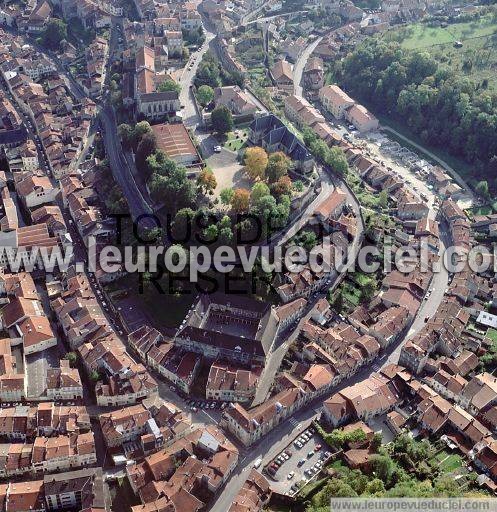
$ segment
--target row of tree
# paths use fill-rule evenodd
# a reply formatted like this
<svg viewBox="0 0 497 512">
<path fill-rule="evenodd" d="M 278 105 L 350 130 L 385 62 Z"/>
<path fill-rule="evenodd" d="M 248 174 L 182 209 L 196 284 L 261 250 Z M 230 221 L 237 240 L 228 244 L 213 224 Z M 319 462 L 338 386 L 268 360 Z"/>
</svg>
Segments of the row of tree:
<svg viewBox="0 0 497 512">
<path fill-rule="evenodd" d="M 342 85 L 355 96 L 373 106 L 376 111 L 395 116 L 405 121 L 410 129 L 431 145 L 441 147 L 471 163 L 477 163 L 482 176 L 488 176 L 488 165 L 491 161 L 497 166 L 497 95 L 478 87 L 472 80 L 455 74 L 453 70 L 439 63 L 426 51 L 406 51 L 397 42 L 386 42 L 380 39 L 367 39 L 336 66 L 335 73 Z"/>
<path fill-rule="evenodd" d="M 252 180 L 257 180 L 266 181 L 272 185 L 282 178 L 287 176 L 291 161 L 284 153 L 280 151 L 269 154 L 261 147 L 255 146 L 246 149 L 244 156 L 245 171 Z"/>
<path fill-rule="evenodd" d="M 345 176 L 349 169 L 348 163 L 342 149 L 337 146 L 330 147 L 309 128 L 305 127 L 303 130 L 303 135 L 304 143 L 312 154 L 320 161 L 332 169 L 337 174 L 341 176 Z"/>
</svg>

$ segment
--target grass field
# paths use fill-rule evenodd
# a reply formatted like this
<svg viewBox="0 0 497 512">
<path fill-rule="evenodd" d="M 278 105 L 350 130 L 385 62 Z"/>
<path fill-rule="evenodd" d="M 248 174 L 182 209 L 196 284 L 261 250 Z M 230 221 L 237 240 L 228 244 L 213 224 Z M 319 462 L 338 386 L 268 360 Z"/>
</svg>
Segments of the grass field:
<svg viewBox="0 0 497 512">
<path fill-rule="evenodd" d="M 465 41 L 476 38 L 482 38 L 495 34 L 497 30 L 497 21 L 495 21 L 493 15 L 489 14 L 481 17 L 481 19 L 468 22 L 450 24 L 445 26 L 432 27 L 422 23 L 418 23 L 394 29 L 385 33 L 384 37 L 391 40 L 399 41 L 402 47 L 409 50 L 427 48 L 436 45 L 443 45 L 452 44 L 456 41 Z"/>
<path fill-rule="evenodd" d="M 248 136 L 248 129 L 236 129 L 235 131 L 228 134 L 227 139 L 224 143 L 223 146 L 227 149 L 234 151 L 239 151 L 246 143 Z"/>
<path fill-rule="evenodd" d="M 431 27 L 426 24 L 418 23 L 390 30 L 383 35 L 384 39 L 398 41 L 406 50 L 426 50 L 441 63 L 456 71 L 458 75 L 466 76 L 476 83 L 486 83 L 489 90 L 497 90 L 497 18 L 491 14 L 487 14 L 480 19 L 469 22 L 450 24 L 446 26 Z M 459 48 L 454 47 L 454 41 L 461 41 L 464 45 Z"/>
<path fill-rule="evenodd" d="M 462 466 L 462 461 L 461 457 L 457 454 L 449 454 L 448 452 L 442 451 L 436 455 L 436 459 L 438 462 L 440 470 L 446 473 L 450 473 L 454 471 Z"/>
</svg>

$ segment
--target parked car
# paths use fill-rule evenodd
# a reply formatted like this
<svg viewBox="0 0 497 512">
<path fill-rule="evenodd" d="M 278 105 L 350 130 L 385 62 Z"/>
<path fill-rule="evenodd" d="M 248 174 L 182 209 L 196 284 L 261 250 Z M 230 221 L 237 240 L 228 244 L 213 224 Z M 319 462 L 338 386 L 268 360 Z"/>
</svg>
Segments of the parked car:
<svg viewBox="0 0 497 512">
<path fill-rule="evenodd" d="M 218 145 L 213 148 L 213 149 L 215 153 L 220 153 L 222 149 L 220 145 Z"/>
<path fill-rule="evenodd" d="M 287 475 L 287 479 L 290 480 L 295 476 L 295 472 L 293 471 L 292 471 Z"/>
</svg>

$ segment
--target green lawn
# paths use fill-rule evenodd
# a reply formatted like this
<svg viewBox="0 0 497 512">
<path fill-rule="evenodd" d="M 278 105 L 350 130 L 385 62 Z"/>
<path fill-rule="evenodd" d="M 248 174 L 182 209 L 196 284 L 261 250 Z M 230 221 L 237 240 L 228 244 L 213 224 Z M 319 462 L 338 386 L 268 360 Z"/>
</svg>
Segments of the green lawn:
<svg viewBox="0 0 497 512">
<path fill-rule="evenodd" d="M 226 149 L 234 151 L 238 151 L 245 146 L 247 139 L 248 135 L 248 131 L 245 127 L 245 129 L 236 129 L 235 131 L 228 134 L 227 139 L 223 145 Z"/>
<path fill-rule="evenodd" d="M 408 50 L 426 50 L 441 63 L 449 67 L 462 76 L 466 76 L 476 83 L 486 82 L 489 90 L 497 90 L 497 74 L 495 70 L 497 63 L 497 21 L 493 17 L 491 13 L 478 20 L 469 22 L 450 24 L 445 27 L 431 27 L 426 24 L 418 23 L 390 30 L 382 36 L 388 40 L 398 41 L 402 47 Z M 463 46 L 459 48 L 454 47 L 454 41 L 463 41 Z"/>
<path fill-rule="evenodd" d="M 360 272 L 357 272 L 352 275 L 351 274 L 351 279 L 356 282 L 360 287 L 365 286 L 375 279 L 370 276 Z"/>
<path fill-rule="evenodd" d="M 436 455 L 436 460 L 438 461 L 440 470 L 446 473 L 450 473 L 456 470 L 462 466 L 462 459 L 460 455 L 456 454 L 450 454 L 446 451 L 442 451 Z"/>
<path fill-rule="evenodd" d="M 465 41 L 476 38 L 480 38 L 494 34 L 497 30 L 497 23 L 490 13 L 477 20 L 467 22 L 450 24 L 446 26 L 431 27 L 424 23 L 418 23 L 394 29 L 385 33 L 384 37 L 390 40 L 394 40 L 399 41 L 402 47 L 409 50 L 427 48 L 436 45 L 441 45 L 452 44 L 456 41 Z"/>
<path fill-rule="evenodd" d="M 488 329 L 486 335 L 488 338 L 495 342 L 497 342 L 497 330 L 495 329 Z"/>
<path fill-rule="evenodd" d="M 456 453 L 451 453 L 443 449 L 434 456 L 435 460 L 439 466 L 442 471 L 447 472 L 453 471 L 462 465 L 462 459 L 460 455 Z"/>
</svg>

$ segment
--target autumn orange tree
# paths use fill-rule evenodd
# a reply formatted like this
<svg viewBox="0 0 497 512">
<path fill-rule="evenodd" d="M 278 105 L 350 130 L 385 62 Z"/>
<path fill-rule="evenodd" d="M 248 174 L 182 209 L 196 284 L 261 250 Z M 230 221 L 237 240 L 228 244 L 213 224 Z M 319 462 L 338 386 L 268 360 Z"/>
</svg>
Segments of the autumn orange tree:
<svg viewBox="0 0 497 512">
<path fill-rule="evenodd" d="M 249 147 L 245 152 L 245 157 L 244 161 L 245 165 L 245 169 L 250 178 L 254 180 L 261 179 L 261 180 L 265 178 L 265 173 L 268 163 L 268 156 L 266 152 L 263 148 L 259 147 Z"/>
<path fill-rule="evenodd" d="M 248 211 L 250 202 L 250 194 L 248 190 L 242 189 L 236 189 L 233 194 L 231 201 L 231 207 L 235 212 L 240 213 Z"/>
<path fill-rule="evenodd" d="M 286 175 L 279 178 L 277 182 L 272 184 L 271 187 L 272 192 L 278 196 L 283 195 L 287 195 L 291 194 L 292 187 L 292 183 L 291 178 L 287 175 Z"/>
<path fill-rule="evenodd" d="M 200 188 L 205 194 L 213 192 L 217 185 L 217 182 L 214 174 L 212 170 L 208 168 L 204 168 L 199 174 L 197 178 L 197 183 Z"/>
</svg>

